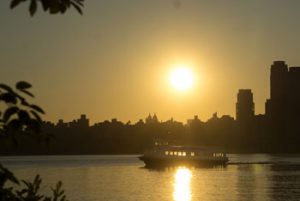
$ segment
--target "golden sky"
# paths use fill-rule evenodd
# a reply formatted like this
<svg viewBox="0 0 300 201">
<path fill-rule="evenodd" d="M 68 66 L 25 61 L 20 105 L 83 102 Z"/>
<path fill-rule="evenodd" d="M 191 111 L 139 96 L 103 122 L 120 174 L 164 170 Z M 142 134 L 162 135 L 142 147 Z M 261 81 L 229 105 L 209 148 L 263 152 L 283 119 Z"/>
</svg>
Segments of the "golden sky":
<svg viewBox="0 0 300 201">
<path fill-rule="evenodd" d="M 9 1 L 0 1 L 0 59 L 1 63 L 0 72 L 1 82 L 12 84 L 20 80 L 26 80 L 33 84 L 33 91 L 37 97 L 35 101 L 47 111 L 46 120 L 56 121 L 61 118 L 69 121 L 84 113 L 94 122 L 102 121 L 106 119 L 117 118 L 125 122 L 129 120 L 133 122 L 155 112 L 160 120 L 175 119 L 183 122 L 197 114 L 202 120 L 208 119 L 213 113 L 235 115 L 236 92 L 241 88 L 251 88 L 254 94 L 256 114 L 264 113 L 264 102 L 269 96 L 269 68 L 274 60 L 285 60 L 291 66 L 300 65 L 299 52 L 300 47 L 299 38 L 300 32 L 299 17 L 300 1 L 263 0 L 243 1 L 232 0 L 218 1 L 182 0 L 180 4 L 176 4 L 171 0 L 133 0 L 129 1 L 121 0 L 108 1 L 92 0 L 86 2 L 83 17 L 73 11 L 64 15 L 50 16 L 39 11 L 33 19 L 28 14 L 26 4 L 14 10 L 9 10 Z M 169 78 L 171 69 L 178 65 L 186 65 L 193 71 L 195 78 L 194 85 L 187 92 L 180 92 L 171 87 Z"/>
</svg>

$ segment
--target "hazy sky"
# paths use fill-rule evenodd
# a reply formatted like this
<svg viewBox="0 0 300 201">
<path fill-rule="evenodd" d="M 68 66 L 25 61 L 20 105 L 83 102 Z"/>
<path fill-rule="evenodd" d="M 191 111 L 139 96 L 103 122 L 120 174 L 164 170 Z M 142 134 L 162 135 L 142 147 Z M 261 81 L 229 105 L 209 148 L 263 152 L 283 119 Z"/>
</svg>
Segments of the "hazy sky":
<svg viewBox="0 0 300 201">
<path fill-rule="evenodd" d="M 37 98 L 33 101 L 42 106 L 47 112 L 45 119 L 55 121 L 62 118 L 68 121 L 84 113 L 94 122 L 102 121 L 106 119 L 117 118 L 125 122 L 129 120 L 133 122 L 155 112 L 160 120 L 172 118 L 181 121 L 185 121 L 197 114 L 202 120 L 206 120 L 215 112 L 221 115 L 228 114 L 235 116 L 236 92 L 241 88 L 251 88 L 254 94 L 256 114 L 264 113 L 264 104 L 269 95 L 269 71 L 272 60 L 285 60 L 291 66 L 300 65 L 300 0 L 216 0 L 212 1 L 190 0 L 175 1 L 169 0 L 86 0 L 83 17 L 73 10 L 64 15 L 53 16 L 43 13 L 39 10 L 33 19 L 29 16 L 27 3 L 13 10 L 9 9 L 9 0 L 0 1 L 0 81 L 11 85 L 20 80 L 28 81 L 34 85 L 32 90 Z M 196 77 L 196 83 L 190 91 L 184 93 L 175 91 L 170 85 L 168 77 L 171 67 L 178 64 L 185 64 L 190 66 Z"/>
</svg>

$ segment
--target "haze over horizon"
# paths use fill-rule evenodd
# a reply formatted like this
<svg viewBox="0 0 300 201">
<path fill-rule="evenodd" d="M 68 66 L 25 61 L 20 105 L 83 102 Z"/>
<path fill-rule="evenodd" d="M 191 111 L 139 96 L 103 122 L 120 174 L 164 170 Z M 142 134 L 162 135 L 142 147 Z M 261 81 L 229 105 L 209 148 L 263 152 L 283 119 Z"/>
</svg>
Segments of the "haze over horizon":
<svg viewBox="0 0 300 201">
<path fill-rule="evenodd" d="M 33 91 L 37 98 L 33 101 L 42 106 L 46 112 L 45 120 L 56 121 L 61 118 L 68 121 L 85 114 L 94 122 L 115 118 L 125 122 L 129 120 L 133 122 L 145 117 L 150 113 L 156 113 L 160 120 L 174 119 L 183 122 L 197 114 L 201 120 L 206 120 L 215 112 L 221 115 L 228 114 L 235 117 L 235 106 L 238 89 L 251 88 L 254 96 L 256 114 L 263 113 L 265 101 L 269 96 L 269 88 L 270 66 L 274 60 L 285 60 L 289 66 L 300 66 L 300 60 L 298 56 L 300 46 L 298 39 L 300 33 L 299 16 L 300 2 L 295 0 L 283 1 L 278 0 L 230 1 L 216 1 L 212 2 L 191 0 L 181 1 L 164 0 L 142 1 L 135 0 L 131 1 L 118 0 L 112 1 L 93 1 L 85 2 L 84 15 L 80 16 L 76 11 L 71 11 L 62 16 L 50 16 L 40 11 L 32 19 L 27 12 L 28 5 L 24 4 L 13 10 L 9 9 L 9 1 L 0 1 L 1 23 L 0 42 L 1 82 L 12 85 L 21 79 L 33 84 Z M 186 65 L 193 71 L 196 81 L 189 91 L 183 92 L 176 91 L 169 85 L 169 73 L 177 65 Z"/>
</svg>

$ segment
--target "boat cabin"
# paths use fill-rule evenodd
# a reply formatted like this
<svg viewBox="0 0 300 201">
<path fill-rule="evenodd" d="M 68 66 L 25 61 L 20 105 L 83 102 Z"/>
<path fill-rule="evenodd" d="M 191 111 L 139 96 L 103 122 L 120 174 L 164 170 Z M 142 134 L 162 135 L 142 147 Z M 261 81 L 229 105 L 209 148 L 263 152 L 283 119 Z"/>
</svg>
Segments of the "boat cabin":
<svg viewBox="0 0 300 201">
<path fill-rule="evenodd" d="M 174 158 L 176 157 L 187 158 L 202 157 L 225 158 L 226 154 L 223 152 L 217 151 L 202 147 L 196 147 L 176 146 L 158 146 L 153 149 L 154 150 L 148 151 L 144 154 L 150 156 L 170 157 Z"/>
</svg>

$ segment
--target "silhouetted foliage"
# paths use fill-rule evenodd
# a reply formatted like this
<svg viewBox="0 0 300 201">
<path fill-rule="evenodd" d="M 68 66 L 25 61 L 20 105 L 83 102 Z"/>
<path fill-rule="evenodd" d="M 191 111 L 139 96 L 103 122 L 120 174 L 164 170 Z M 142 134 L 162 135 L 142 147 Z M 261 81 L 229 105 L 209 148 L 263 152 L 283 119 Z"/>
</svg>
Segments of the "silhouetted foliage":
<svg viewBox="0 0 300 201">
<path fill-rule="evenodd" d="M 34 95 L 28 90 L 31 88 L 31 84 L 21 81 L 16 84 L 15 89 L 14 89 L 9 86 L 4 84 L 0 84 L 0 102 L 5 104 L 5 108 L 3 112 L 0 111 L 0 136 L 2 140 L 8 138 L 13 140 L 15 145 L 18 144 L 14 135 L 27 135 L 32 135 L 36 138 L 42 137 L 41 130 L 42 119 L 40 115 L 45 113 L 42 108 L 29 102 L 24 95 L 34 97 Z M 24 180 L 21 182 L 16 178 L 12 172 L 5 168 L 0 163 L 0 200 L 3 201 L 66 201 L 66 197 L 63 190 L 61 188 L 63 184 L 59 181 L 54 189 L 51 189 L 54 196 L 50 197 L 39 193 L 42 180 L 38 174 L 32 183 Z M 17 185 L 20 190 L 15 190 Z M 25 187 L 21 186 L 22 183 Z M 47 136 L 45 139 L 49 139 Z"/>
<path fill-rule="evenodd" d="M 48 138 L 50 136 L 44 136 L 41 132 L 41 126 L 42 120 L 41 115 L 45 113 L 42 108 L 36 105 L 29 102 L 28 101 L 25 96 L 35 97 L 29 90 L 31 86 L 28 82 L 21 81 L 16 84 L 15 89 L 14 89 L 4 84 L 0 84 L 0 101 L 6 105 L 6 109 L 1 113 L 0 111 L 0 137 L 10 137 L 16 143 L 15 135 L 18 134 L 33 135 L 39 138 L 44 137 Z"/>
<path fill-rule="evenodd" d="M 82 9 L 84 0 L 12 0 L 10 6 L 11 10 L 12 9 L 19 5 L 20 3 L 29 2 L 29 11 L 31 16 L 33 16 L 36 12 L 39 4 L 40 4 L 45 12 L 49 12 L 51 14 L 56 14 L 60 13 L 62 14 L 72 7 L 76 9 L 78 13 L 80 13 L 82 16 Z"/>
<path fill-rule="evenodd" d="M 36 176 L 33 182 L 31 182 L 23 180 L 21 182 L 14 176 L 12 172 L 5 168 L 0 164 L 0 200 L 3 201 L 67 201 L 63 190 L 62 189 L 62 182 L 60 181 L 57 183 L 55 188 L 51 188 L 52 194 L 52 196 L 47 196 L 40 193 L 40 188 L 42 181 L 42 180 L 39 175 L 36 175 Z M 15 186 L 18 186 L 19 188 L 20 189 L 16 190 Z M 21 186 L 22 183 L 25 186 Z"/>
</svg>

